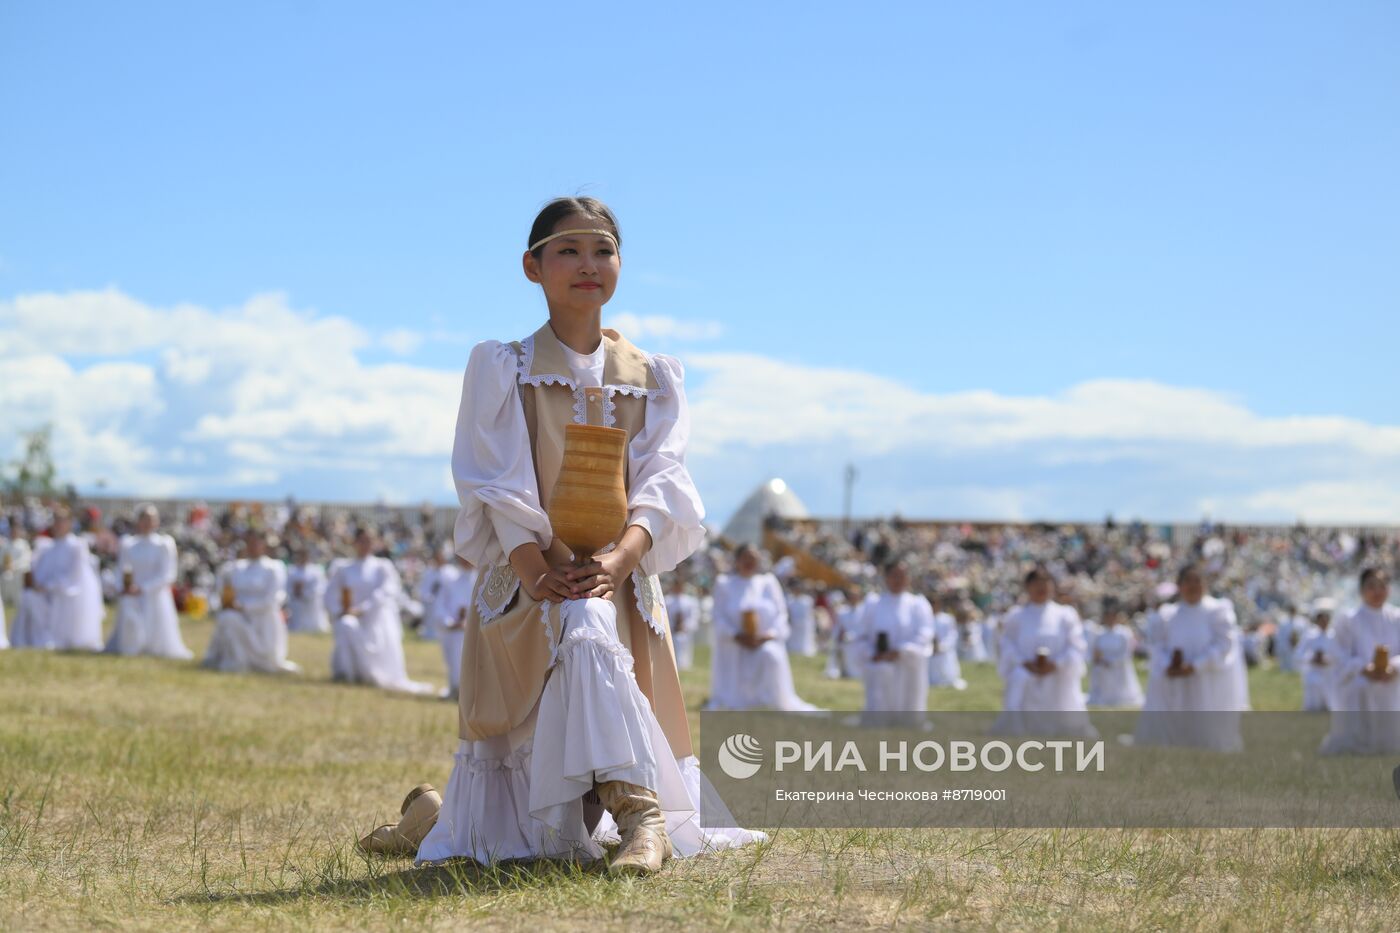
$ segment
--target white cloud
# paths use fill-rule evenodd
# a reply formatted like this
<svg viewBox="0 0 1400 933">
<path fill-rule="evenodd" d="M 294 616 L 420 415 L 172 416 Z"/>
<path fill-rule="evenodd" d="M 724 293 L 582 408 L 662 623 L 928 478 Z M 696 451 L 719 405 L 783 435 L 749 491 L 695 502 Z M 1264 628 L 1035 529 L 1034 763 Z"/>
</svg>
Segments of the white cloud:
<svg viewBox="0 0 1400 933">
<path fill-rule="evenodd" d="M 1287 487 L 1266 489 L 1248 496 L 1243 501 L 1243 506 L 1253 514 L 1270 515 L 1288 515 L 1311 524 L 1330 522 L 1365 524 L 1400 524 L 1400 489 L 1395 482 L 1362 481 L 1327 481 L 1309 482 Z"/>
<path fill-rule="evenodd" d="M 751 354 L 687 354 L 688 365 L 704 377 L 704 392 L 694 403 L 697 442 L 707 449 L 762 439 L 763 443 L 847 441 L 877 454 L 899 449 L 936 447 L 944 451 L 980 450 L 1039 442 L 1093 442 L 1081 455 L 1090 460 L 1113 459 L 1115 451 L 1148 449 L 1143 444 L 1177 443 L 1229 449 L 1259 449 L 1328 446 L 1370 456 L 1400 457 L 1400 426 L 1376 426 L 1354 419 L 1318 416 L 1273 418 L 1260 416 L 1228 396 L 1203 389 L 1171 386 L 1144 380 L 1098 380 L 1080 383 L 1053 397 L 1015 397 L 982 390 L 945 394 L 923 393 L 882 376 L 860 371 L 806 367 Z"/>
<path fill-rule="evenodd" d="M 381 343 L 394 354 L 401 356 L 410 356 L 418 350 L 424 341 L 424 334 L 406 329 L 396 329 L 385 333 L 381 338 Z"/>
<path fill-rule="evenodd" d="M 1191 519 L 1204 511 L 1226 520 L 1400 522 L 1400 445 L 1400 428 L 1341 417 L 1267 417 L 1228 395 L 1203 389 L 1129 380 L 1090 380 L 1049 396 L 1015 396 L 984 390 L 940 394 L 924 392 L 870 371 L 804 366 L 744 352 L 685 354 L 693 423 L 691 463 L 716 522 L 767 475 L 784 475 L 817 513 L 835 514 L 841 503 L 840 469 L 849 461 L 858 463 L 857 513 L 1016 518 L 1097 518 L 1107 511 L 1153 519 Z M 188 305 L 157 309 L 109 288 L 105 291 L 23 295 L 0 304 L 0 424 L 16 431 L 50 421 L 63 476 L 89 489 L 101 478 L 113 490 L 138 494 L 296 494 L 304 498 L 452 500 L 444 475 L 451 448 L 462 374 L 411 364 L 418 335 L 395 330 L 374 339 L 348 319 L 292 308 L 281 294 L 259 295 L 236 307 L 214 310 Z M 608 321 L 635 340 L 700 339 L 720 335 L 717 325 L 623 314 Z M 407 358 L 390 363 L 364 362 L 375 349 L 395 346 Z M 0 461 L 13 455 L 18 433 L 0 434 Z"/>
<path fill-rule="evenodd" d="M 715 339 L 723 335 L 724 329 L 722 324 L 714 321 L 694 320 L 684 320 L 662 315 L 640 315 L 624 311 L 609 315 L 605 325 L 617 330 L 630 341 L 636 343 L 646 340 L 673 340 L 686 341 Z"/>
</svg>

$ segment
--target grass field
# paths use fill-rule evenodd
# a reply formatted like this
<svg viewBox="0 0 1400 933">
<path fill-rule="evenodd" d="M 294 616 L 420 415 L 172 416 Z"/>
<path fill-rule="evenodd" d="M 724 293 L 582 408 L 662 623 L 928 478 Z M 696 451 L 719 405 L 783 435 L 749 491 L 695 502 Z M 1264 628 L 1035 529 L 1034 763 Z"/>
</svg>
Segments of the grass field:
<svg viewBox="0 0 1400 933">
<path fill-rule="evenodd" d="M 190 663 L 0 651 L 0 929 L 148 929 L 455 928 L 470 924 L 539 930 L 576 928 L 929 927 L 1036 929 L 1396 929 L 1400 921 L 1400 834 L 1376 830 L 777 830 L 766 846 L 673 863 L 656 879 L 617 881 L 587 870 L 540 865 L 482 868 L 466 865 L 416 870 L 406 861 L 367 861 L 352 846 L 358 835 L 391 816 L 405 790 L 422 780 L 445 786 L 456 739 L 453 704 L 328 683 L 329 636 L 293 635 L 290 654 L 308 669 L 301 679 L 211 674 Z M 859 685 L 822 679 L 819 659 L 793 659 L 802 696 L 827 708 L 860 708 Z M 969 667 L 967 692 L 936 691 L 935 709 L 996 709 L 1000 685 L 990 667 Z M 1251 676 L 1256 709 L 1296 709 L 1301 695 L 1296 677 L 1266 669 Z M 412 638 L 407 645 L 411 675 L 442 683 L 439 648 Z M 684 681 L 695 727 L 709 677 L 703 653 Z M 200 653 L 211 630 L 207 622 L 188 622 L 186 640 Z"/>
</svg>

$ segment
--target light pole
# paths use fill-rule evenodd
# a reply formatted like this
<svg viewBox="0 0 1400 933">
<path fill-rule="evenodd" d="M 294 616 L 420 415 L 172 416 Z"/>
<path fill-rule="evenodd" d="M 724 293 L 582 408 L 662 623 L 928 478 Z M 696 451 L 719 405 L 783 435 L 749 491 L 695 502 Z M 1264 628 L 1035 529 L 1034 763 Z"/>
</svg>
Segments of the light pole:
<svg viewBox="0 0 1400 933">
<path fill-rule="evenodd" d="M 848 463 L 844 471 L 844 505 L 842 525 L 842 534 L 844 538 L 848 535 L 851 516 L 853 488 L 858 472 L 854 464 Z"/>
</svg>

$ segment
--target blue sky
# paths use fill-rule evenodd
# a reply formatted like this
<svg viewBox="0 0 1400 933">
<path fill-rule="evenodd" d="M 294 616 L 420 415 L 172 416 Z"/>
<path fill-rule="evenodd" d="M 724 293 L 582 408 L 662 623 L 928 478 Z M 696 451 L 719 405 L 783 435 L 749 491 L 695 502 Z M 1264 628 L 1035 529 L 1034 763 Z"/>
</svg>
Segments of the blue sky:
<svg viewBox="0 0 1400 933">
<path fill-rule="evenodd" d="M 624 281 L 609 309 L 644 345 L 685 360 L 700 424 L 693 468 L 717 519 L 767 474 L 783 474 L 816 512 L 837 511 L 843 463 L 861 466 L 857 511 L 976 517 L 1099 517 L 1107 510 L 1156 518 L 1400 520 L 1400 428 L 1395 415 L 1400 337 L 1400 8 L 1393 3 L 895 4 L 530 5 L 282 3 L 120 5 L 10 2 L 0 7 L 0 360 L 0 429 L 54 420 L 66 471 L 86 487 L 101 476 L 112 489 L 447 501 L 444 462 L 461 365 L 475 340 L 523 336 L 544 320 L 543 303 L 518 271 L 532 214 L 549 196 L 584 191 L 612 203 L 624 224 Z M 311 413 L 265 427 L 281 409 Z"/>
</svg>

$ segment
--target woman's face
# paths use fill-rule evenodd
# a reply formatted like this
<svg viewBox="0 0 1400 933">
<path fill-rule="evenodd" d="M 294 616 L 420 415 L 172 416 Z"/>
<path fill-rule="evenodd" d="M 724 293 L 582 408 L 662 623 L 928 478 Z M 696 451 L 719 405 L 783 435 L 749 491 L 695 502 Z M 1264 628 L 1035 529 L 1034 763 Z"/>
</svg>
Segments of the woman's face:
<svg viewBox="0 0 1400 933">
<path fill-rule="evenodd" d="M 1199 572 L 1193 571 L 1184 576 L 1179 583 L 1179 595 L 1184 602 L 1194 605 L 1202 600 L 1205 594 L 1205 585 L 1203 576 Z"/>
<path fill-rule="evenodd" d="M 759 564 L 757 555 L 752 551 L 745 551 L 737 557 L 735 564 L 735 570 L 740 576 L 749 577 L 753 575 L 757 572 Z"/>
<path fill-rule="evenodd" d="M 1389 581 L 1379 576 L 1372 576 L 1362 590 L 1361 594 L 1366 605 L 1373 609 L 1380 609 L 1388 599 L 1390 587 Z"/>
<path fill-rule="evenodd" d="M 550 309 L 564 312 L 595 313 L 610 300 L 616 288 L 620 269 L 620 258 L 613 238 L 598 234 L 572 234 L 545 243 L 538 259 L 528 251 L 523 258 L 525 273 L 529 280 L 541 285 Z M 598 228 L 603 226 L 599 220 L 578 215 L 572 215 L 559 220 L 553 231 Z"/>
</svg>

